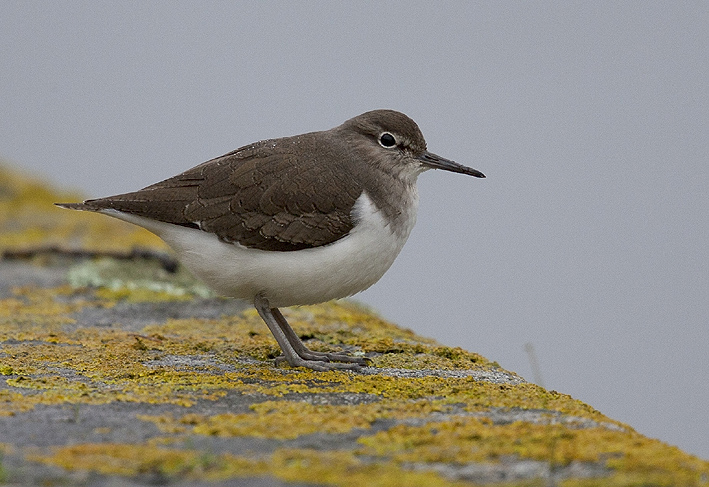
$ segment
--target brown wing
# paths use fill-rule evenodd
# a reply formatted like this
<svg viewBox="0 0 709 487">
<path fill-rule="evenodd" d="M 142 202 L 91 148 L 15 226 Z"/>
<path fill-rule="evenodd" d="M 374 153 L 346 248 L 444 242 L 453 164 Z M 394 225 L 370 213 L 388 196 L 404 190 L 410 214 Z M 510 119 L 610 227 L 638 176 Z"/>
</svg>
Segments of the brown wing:
<svg viewBox="0 0 709 487">
<path fill-rule="evenodd" d="M 277 251 L 290 251 L 321 246 L 331 243 L 347 235 L 353 226 L 351 211 L 362 190 L 352 178 L 348 177 L 341 160 L 348 155 L 345 151 L 338 152 L 332 146 L 323 144 L 319 138 L 306 134 L 298 137 L 258 142 L 204 163 L 178 175 L 135 192 L 87 201 L 85 209 L 110 208 L 165 222 L 198 228 L 215 234 L 224 241 L 235 242 L 250 248 Z"/>
</svg>

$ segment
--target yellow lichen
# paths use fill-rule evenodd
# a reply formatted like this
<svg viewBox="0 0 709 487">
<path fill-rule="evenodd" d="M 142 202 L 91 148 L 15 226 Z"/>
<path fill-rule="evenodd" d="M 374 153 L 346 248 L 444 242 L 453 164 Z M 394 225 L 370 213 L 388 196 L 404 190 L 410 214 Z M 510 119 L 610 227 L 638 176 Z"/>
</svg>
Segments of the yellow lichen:
<svg viewBox="0 0 709 487">
<path fill-rule="evenodd" d="M 124 251 L 133 247 L 166 248 L 159 238 L 139 227 L 125 223 L 100 215 L 62 209 L 54 206 L 54 202 L 72 202 L 81 201 L 81 197 L 75 193 L 56 190 L 44 183 L 4 166 L 0 165 L 0 251 L 38 249 L 52 247 L 78 249 L 93 251 Z"/>
<path fill-rule="evenodd" d="M 600 462 L 616 472 L 607 483 L 605 477 L 599 485 L 676 485 L 691 486 L 706 485 L 709 474 L 709 463 L 690 456 L 657 440 L 648 439 L 631 430 L 623 431 L 598 427 L 579 429 L 562 425 L 547 425 L 518 421 L 510 424 L 496 425 L 486 418 L 458 417 L 446 422 L 432 422 L 422 426 L 400 425 L 358 440 L 363 446 L 357 453 L 363 455 L 384 457 L 399 462 L 462 464 L 474 462 L 494 462 L 506 457 L 530 459 L 549 463 L 551 469 L 575 462 Z"/>
<path fill-rule="evenodd" d="M 132 476 L 140 474 L 153 474 L 191 479 L 204 479 L 213 481 L 240 476 L 255 476 L 266 472 L 266 465 L 262 462 L 239 457 L 229 454 L 210 454 L 202 451 L 169 449 L 150 445 L 117 444 L 113 443 L 96 444 L 88 443 L 54 448 L 51 455 L 34 454 L 27 456 L 30 460 L 57 466 L 70 470 L 87 470 L 109 475 L 119 475 Z"/>
<path fill-rule="evenodd" d="M 394 464 L 385 464 L 366 461 L 348 451 L 319 451 L 304 449 L 282 449 L 276 451 L 269 459 L 269 467 L 273 475 L 283 480 L 293 482 L 302 482 L 346 487 L 353 486 L 382 487 L 457 487 L 470 486 L 470 483 L 449 480 L 432 471 L 414 471 L 402 468 Z"/>
<path fill-rule="evenodd" d="M 315 405 L 302 401 L 266 401 L 251 406 L 252 413 L 233 414 L 229 413 L 208 416 L 189 414 L 176 418 L 169 414 L 158 416 L 143 415 L 138 418 L 155 423 L 161 431 L 170 433 L 187 432 L 211 436 L 251 436 L 278 439 L 293 439 L 303 435 L 318 433 L 345 433 L 357 428 L 368 430 L 373 422 L 383 419 L 423 418 L 434 412 L 442 412 L 446 407 L 427 400 L 403 403 L 392 401 L 385 401 L 368 404 L 350 405 Z"/>
<path fill-rule="evenodd" d="M 447 480 L 433 472 L 421 472 L 411 471 L 393 466 L 362 461 L 350 452 L 342 451 L 318 451 L 307 449 L 278 449 L 271 455 L 260 457 L 237 456 L 229 454 L 214 454 L 193 450 L 180 450 L 151 445 L 110 444 L 84 444 L 55 448 L 51 455 L 34 454 L 30 455 L 31 460 L 72 470 L 87 470 L 109 475 L 133 476 L 143 474 L 150 474 L 165 477 L 178 477 L 182 479 L 215 481 L 238 477 L 255 477 L 269 475 L 285 481 L 336 486 L 366 485 L 372 487 L 461 487 L 471 484 Z"/>
<path fill-rule="evenodd" d="M 211 481 L 243 476 L 270 475 L 283 480 L 333 485 L 405 486 L 457 486 L 470 484 L 448 480 L 432 471 L 434 465 L 465 465 L 472 462 L 489 463 L 505 458 L 526 459 L 548 463 L 551 469 L 577 462 L 606 466 L 610 474 L 604 478 L 560 480 L 559 486 L 680 485 L 709 487 L 709 463 L 639 434 L 570 396 L 516 380 L 501 384 L 487 382 L 476 375 L 497 372 L 497 365 L 477 354 L 439 344 L 387 322 L 362 306 L 345 301 L 284 310 L 297 333 L 315 350 L 347 349 L 356 353 L 369 353 L 376 368 L 465 372 L 451 377 L 324 372 L 273 366 L 272 359 L 281 352 L 255 310 L 216 319 L 172 319 L 131 332 L 120 325 L 78 327 L 77 313 L 109 308 L 120 303 L 191 299 L 200 293 L 188 276 L 168 273 L 158 264 L 109 260 L 89 261 L 74 268 L 73 285 L 47 289 L 30 286 L 15 289 L 12 295 L 0 300 L 0 381 L 0 416 L 19 415 L 39 405 L 73 404 L 79 418 L 82 405 L 127 402 L 176 405 L 181 413 L 138 416 L 155 424 L 162 433 L 141 444 L 87 443 L 25 453 L 27 459 L 61 467 L 130 476 L 142 474 Z M 77 201 L 77 196 L 56 192 L 30 179 L 0 168 L 0 252 L 51 248 L 125 252 L 136 245 L 165 249 L 156 237 L 138 228 L 106 217 L 52 208 L 53 201 Z M 335 434 L 350 432 L 358 427 L 362 432 L 357 449 L 322 451 L 283 448 L 259 457 L 216 454 L 189 447 L 194 435 L 257 436 L 288 446 L 290 440 L 313 433 Z M 249 413 L 195 414 L 189 408 L 199 402 L 218 401 L 229 393 L 255 398 Z M 495 425 L 488 417 L 511 411 L 528 411 L 527 420 Z M 320 394 L 350 398 L 354 404 L 316 404 L 308 401 Z M 374 433 L 371 426 L 384 419 L 395 425 Z M 18 454 L 12 445 L 0 444 L 0 454 Z M 112 428 L 97 426 L 93 432 L 109 435 Z M 540 485 L 541 478 L 514 485 Z M 40 251 L 34 263 L 45 263 Z"/>
<path fill-rule="evenodd" d="M 67 369 L 81 386 L 76 388 L 56 374 L 42 374 L 40 392 L 19 402 L 16 410 L 24 410 L 32 404 L 47 404 L 53 401 L 98 403 L 115 400 L 188 404 L 200 399 L 221 397 L 228 390 L 279 396 L 290 393 L 365 393 L 396 400 L 413 400 L 438 397 L 450 403 L 459 403 L 470 411 L 493 407 L 546 408 L 578 416 L 596 418 L 602 416 L 584 404 L 565 395 L 546 391 L 532 384 L 500 385 L 477 380 L 472 377 L 450 378 L 426 377 L 408 378 L 335 372 L 323 373 L 300 371 L 294 374 L 265 362 L 261 365 L 240 362 L 241 355 L 263 360 L 278 354 L 278 347 L 256 314 L 252 310 L 243 317 L 234 316 L 211 320 L 201 319 L 168 320 L 165 324 L 147 326 L 140 334 L 124 331 L 117 327 L 64 330 L 61 325 L 73 322 L 72 313 L 90 306 L 105 307 L 114 305 L 115 301 L 89 294 L 81 295 L 64 287 L 56 289 L 18 291 L 17 297 L 0 302 L 6 318 L 0 321 L 0 336 L 14 341 L 4 344 L 3 370 L 6 376 L 16 376 L 9 385 L 32 384 L 32 375 L 47 369 Z M 380 325 L 381 319 L 361 316 L 357 307 L 345 302 L 299 309 L 294 315 L 303 316 L 307 313 L 324 316 L 323 321 L 307 324 L 301 319 L 295 320 L 298 331 L 313 336 L 315 349 L 331 349 L 327 342 L 347 341 L 348 332 L 340 332 L 330 323 L 351 320 L 354 315 L 361 319 L 358 332 L 366 352 L 367 338 Z M 486 362 L 458 349 L 447 352 L 439 344 L 417 343 L 409 332 L 400 331 L 407 347 L 415 347 L 418 363 L 434 362 L 444 369 L 475 368 L 486 371 Z M 179 370 L 157 365 L 163 356 L 201 357 L 205 364 L 194 370 Z M 374 365 L 411 366 L 410 353 L 398 351 L 373 357 Z M 219 363 L 233 367 L 233 372 L 210 364 Z M 53 326 L 44 326 L 50 320 Z"/>
</svg>

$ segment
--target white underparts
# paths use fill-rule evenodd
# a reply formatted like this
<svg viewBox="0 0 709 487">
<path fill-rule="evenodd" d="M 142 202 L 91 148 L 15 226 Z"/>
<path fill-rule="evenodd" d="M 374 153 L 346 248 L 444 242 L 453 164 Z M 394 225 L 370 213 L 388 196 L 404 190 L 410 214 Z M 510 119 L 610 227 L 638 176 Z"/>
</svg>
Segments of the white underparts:
<svg viewBox="0 0 709 487">
<path fill-rule="evenodd" d="M 349 296 L 366 289 L 379 280 L 392 264 L 404 245 L 416 220 L 417 195 L 414 187 L 396 233 L 385 217 L 364 191 L 357 200 L 352 214 L 357 223 L 350 234 L 331 244 L 316 248 L 286 252 L 258 250 L 220 241 L 215 235 L 199 230 L 152 220 L 112 210 L 104 210 L 102 213 L 142 226 L 161 237 L 177 254 L 181 262 L 195 275 L 220 294 L 250 301 L 259 293 L 263 293 L 273 307 L 313 304 Z"/>
</svg>

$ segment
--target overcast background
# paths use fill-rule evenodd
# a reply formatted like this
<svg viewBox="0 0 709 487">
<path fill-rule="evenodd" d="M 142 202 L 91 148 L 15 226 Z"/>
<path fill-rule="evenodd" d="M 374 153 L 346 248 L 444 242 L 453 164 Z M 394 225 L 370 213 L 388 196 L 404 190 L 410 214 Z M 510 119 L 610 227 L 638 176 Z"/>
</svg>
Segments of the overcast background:
<svg viewBox="0 0 709 487">
<path fill-rule="evenodd" d="M 708 2 L 350 2 L 87 2 L 4 1 L 0 22 L 0 157 L 60 185 L 83 190 L 90 197 L 135 190 L 255 140 L 330 128 L 368 109 L 393 108 L 410 115 L 420 126 L 432 151 L 485 172 L 485 181 L 441 171 L 421 175 L 419 222 L 398 260 L 381 282 L 358 297 L 390 320 L 447 344 L 474 350 L 533 381 L 524 343 L 535 346 L 546 387 L 570 394 L 649 435 L 709 459 L 709 22 Z"/>
</svg>

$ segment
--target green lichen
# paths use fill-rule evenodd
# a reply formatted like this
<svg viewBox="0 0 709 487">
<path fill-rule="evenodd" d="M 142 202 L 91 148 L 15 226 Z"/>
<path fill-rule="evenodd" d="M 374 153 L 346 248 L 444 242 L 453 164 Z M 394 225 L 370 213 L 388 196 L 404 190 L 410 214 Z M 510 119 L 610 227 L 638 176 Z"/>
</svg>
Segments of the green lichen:
<svg viewBox="0 0 709 487">
<path fill-rule="evenodd" d="M 170 272 L 164 269 L 158 262 L 147 259 L 137 259 L 129 261 L 121 261 L 111 258 L 103 258 L 87 261 L 72 267 L 68 270 L 67 278 L 70 285 L 75 288 L 88 287 L 98 288 L 97 295 L 103 298 L 117 300 L 124 299 L 134 302 L 150 302 L 170 300 L 188 300 L 194 296 L 206 298 L 216 296 L 206 286 L 196 279 L 183 267 L 178 267 L 177 272 Z"/>
</svg>

